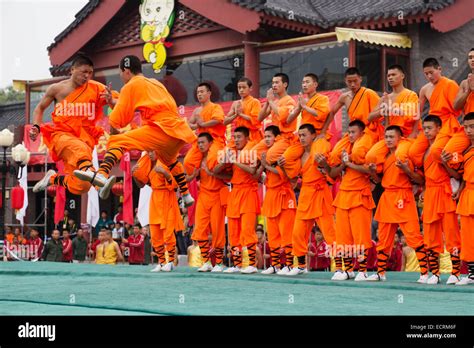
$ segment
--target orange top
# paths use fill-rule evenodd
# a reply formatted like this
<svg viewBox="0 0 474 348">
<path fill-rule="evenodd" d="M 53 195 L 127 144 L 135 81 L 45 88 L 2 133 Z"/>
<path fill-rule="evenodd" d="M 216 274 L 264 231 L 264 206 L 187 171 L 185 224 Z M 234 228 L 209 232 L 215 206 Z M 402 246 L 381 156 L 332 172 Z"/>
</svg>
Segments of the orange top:
<svg viewBox="0 0 474 348">
<path fill-rule="evenodd" d="M 242 104 L 242 113 L 252 118 L 250 122 L 240 117 L 237 117 L 234 122 L 235 127 L 239 127 L 242 126 L 246 127 L 250 130 L 261 130 L 261 123 L 258 119 L 258 116 L 261 109 L 261 105 L 259 100 L 249 95 L 243 99 Z"/>
<path fill-rule="evenodd" d="M 343 209 L 351 209 L 362 205 L 368 209 L 376 208 L 373 200 L 370 185 L 369 175 L 346 167 L 338 192 L 333 203 L 333 206 Z M 330 153 L 328 163 L 331 167 L 339 166 L 342 162 L 341 158 L 343 147 Z M 363 139 L 360 137 L 354 144 L 348 143 L 345 149 L 348 155 L 351 156 L 354 146 Z M 368 147 L 361 150 L 359 155 L 363 158 L 370 148 Z M 364 160 L 362 162 L 357 164 L 364 164 Z"/>
<path fill-rule="evenodd" d="M 291 209 L 296 209 L 296 198 L 290 182 L 286 176 L 285 176 L 280 167 L 274 167 L 278 172 L 278 174 L 268 171 L 267 172 L 266 186 L 267 190 L 262 207 L 262 215 L 272 218 L 272 217 L 276 217 L 280 214 L 282 210 Z"/>
<path fill-rule="evenodd" d="M 442 214 L 448 212 L 454 212 L 456 209 L 456 202 L 451 199 L 452 190 L 450 182 L 450 176 L 442 164 L 435 160 L 430 152 L 425 156 L 423 165 L 426 187 L 424 197 L 423 222 L 430 223 L 438 220 L 442 218 Z"/>
<path fill-rule="evenodd" d="M 184 229 L 184 225 L 182 219 L 175 192 L 177 185 L 174 180 L 168 181 L 163 174 L 159 173 L 154 170 L 155 164 L 161 164 L 164 168 L 168 168 L 158 160 L 154 164 L 151 160 L 148 153 L 139 159 L 137 163 L 138 169 L 134 171 L 133 176 L 139 181 L 144 184 L 149 184 L 153 190 L 150 202 L 149 217 L 149 223 L 152 224 L 160 225 L 160 228 L 169 231 L 179 231 Z"/>
<path fill-rule="evenodd" d="M 363 121 L 367 126 L 368 122 L 368 116 L 370 113 L 377 105 L 380 98 L 376 92 L 368 88 L 361 87 L 353 98 L 351 103 L 347 111 L 351 122 L 352 121 L 357 119 Z"/>
<path fill-rule="evenodd" d="M 474 112 L 474 92 L 471 91 L 467 99 L 466 100 L 463 111 L 464 111 L 464 115 L 465 115 L 471 112 Z"/>
<path fill-rule="evenodd" d="M 329 100 L 327 96 L 317 93 L 305 104 L 310 108 L 315 109 L 317 116 L 310 115 L 310 113 L 303 109 L 301 113 L 302 119 L 300 124 L 304 124 L 308 123 L 313 125 L 318 131 L 321 130 L 328 115 L 330 111 Z"/>
<path fill-rule="evenodd" d="M 297 124 L 297 120 L 296 118 L 289 124 L 286 123 L 288 117 L 292 110 L 295 108 L 296 104 L 295 100 L 288 94 L 277 101 L 278 112 L 278 116 L 271 112 L 272 120 L 272 124 L 278 126 L 282 134 L 287 133 L 292 133 L 296 131 Z"/>
<path fill-rule="evenodd" d="M 457 213 L 464 216 L 474 216 L 474 147 L 470 147 L 469 149 L 465 151 L 463 155 L 464 159 L 463 163 L 464 167 L 463 179 L 466 183 L 466 188 L 462 191 L 457 208 Z"/>
<path fill-rule="evenodd" d="M 225 142 L 225 135 L 226 127 L 223 123 L 224 119 L 224 112 L 221 105 L 210 102 L 205 106 L 201 110 L 200 116 L 203 122 L 207 122 L 212 120 L 216 120 L 220 122 L 220 123 L 214 126 L 210 127 L 198 127 L 198 134 L 205 132 L 209 133 L 214 139 L 219 140 Z"/>
<path fill-rule="evenodd" d="M 409 178 L 403 171 L 395 165 L 396 161 L 396 157 L 394 153 L 390 153 L 383 164 L 383 172 L 382 185 L 385 190 L 380 198 L 375 216 L 376 221 L 388 223 L 397 223 L 418 220 L 418 216 L 415 199 L 412 190 L 412 184 Z M 410 162 L 409 165 L 413 171 L 413 164 Z"/>
<path fill-rule="evenodd" d="M 395 125 L 399 126 L 402 130 L 404 136 L 409 136 L 413 129 L 418 112 L 419 108 L 419 103 L 418 96 L 415 92 L 408 89 L 404 89 L 397 97 L 394 103 L 391 108 L 391 112 L 388 117 L 389 125 Z M 421 130 L 421 124 L 419 124 L 419 130 Z"/>
<path fill-rule="evenodd" d="M 455 110 L 453 106 L 453 102 L 457 94 L 459 89 L 459 85 L 454 81 L 447 78 L 443 76 L 440 79 L 437 84 L 436 84 L 429 101 L 430 105 L 429 114 L 439 116 L 444 124 L 447 121 L 452 118 L 456 118 L 460 115 L 460 111 Z"/>
<path fill-rule="evenodd" d="M 167 134 L 172 137 L 183 140 L 187 143 L 191 143 L 197 138 L 183 118 L 179 116 L 177 106 L 175 101 L 163 84 L 156 80 L 139 75 L 132 78 L 128 83 L 124 85 L 121 91 L 117 102 L 113 110 L 109 116 L 109 122 L 112 127 L 117 128 L 122 128 L 126 126 L 133 120 L 135 111 L 139 111 L 143 125 L 157 125 Z"/>
</svg>

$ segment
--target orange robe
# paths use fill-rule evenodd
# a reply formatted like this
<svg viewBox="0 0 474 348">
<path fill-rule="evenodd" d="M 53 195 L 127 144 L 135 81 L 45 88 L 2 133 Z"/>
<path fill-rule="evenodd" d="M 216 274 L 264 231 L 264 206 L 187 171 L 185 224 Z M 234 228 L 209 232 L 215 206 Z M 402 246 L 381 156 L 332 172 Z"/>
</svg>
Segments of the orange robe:
<svg viewBox="0 0 474 348">
<path fill-rule="evenodd" d="M 474 112 L 474 92 L 471 91 L 467 99 L 466 100 L 463 110 L 464 115 L 466 115 L 469 113 Z"/>
<path fill-rule="evenodd" d="M 464 154 L 464 168 L 463 179 L 466 183 L 466 186 L 461 193 L 456 212 L 460 215 L 461 231 L 461 259 L 467 262 L 474 262 L 474 183 L 474 147 L 470 147 Z"/>
<path fill-rule="evenodd" d="M 144 184 L 149 184 L 153 190 L 150 201 L 149 212 L 149 219 L 151 239 L 151 243 L 154 250 L 158 250 L 161 247 L 166 244 L 166 250 L 170 252 L 174 252 L 176 243 L 174 232 L 183 230 L 184 226 L 179 208 L 175 191 L 177 185 L 173 178 L 169 183 L 164 175 L 155 171 L 154 168 L 156 164 L 160 164 L 165 167 L 167 167 L 158 160 L 155 165 L 148 155 L 144 155 L 137 162 L 138 169 L 134 171 L 133 176 L 139 181 Z"/>
<path fill-rule="evenodd" d="M 249 139 L 254 142 L 258 142 L 263 139 L 261 122 L 257 119 L 261 109 L 261 105 L 259 100 L 249 95 L 242 100 L 242 113 L 250 117 L 252 119 L 249 121 L 244 119 L 238 116 L 233 122 L 233 126 L 236 128 L 242 126 L 248 128 L 250 132 Z M 231 148 L 235 148 L 234 140 L 232 138 L 228 145 Z"/>
<path fill-rule="evenodd" d="M 64 185 L 71 193 L 79 195 L 88 192 L 91 186 L 90 183 L 82 181 L 72 175 L 74 170 L 92 165 L 92 148 L 88 142 L 89 134 L 83 135 L 81 131 L 84 124 L 92 122 L 96 117 L 101 117 L 103 108 L 106 104 L 105 100 L 100 98 L 100 94 L 105 90 L 105 86 L 98 82 L 91 80 L 70 93 L 61 103 L 57 103 L 52 114 L 52 118 L 53 124 L 47 124 L 41 127 L 41 131 L 44 141 L 49 149 L 54 161 L 63 161 L 65 174 Z M 53 184 L 56 176 L 55 176 L 50 179 Z M 94 131 L 100 132 L 97 126 Z"/>
<path fill-rule="evenodd" d="M 303 109 L 301 113 L 302 118 L 301 120 L 301 124 L 312 124 L 315 128 L 319 134 L 328 116 L 330 109 L 329 99 L 327 96 L 317 93 L 311 98 L 310 98 L 306 104 L 309 107 L 313 109 L 317 112 L 317 116 L 314 116 L 307 111 Z M 304 149 L 299 142 L 297 142 L 286 149 L 283 155 L 287 161 L 287 162 L 291 162 L 295 161 L 303 155 Z M 327 134 L 329 135 L 325 138 L 329 141 L 332 135 Z M 289 170 L 293 170 L 294 169 L 286 168 Z"/>
<path fill-rule="evenodd" d="M 454 109 L 453 104 L 455 98 L 460 88 L 456 82 L 445 77 L 441 77 L 433 90 L 432 94 L 429 101 L 430 107 L 429 114 L 439 116 L 443 124 L 434 144 L 430 148 L 435 160 L 440 161 L 441 152 L 444 148 L 448 152 L 453 153 L 453 158 L 450 162 L 450 165 L 457 166 L 462 162 L 462 153 L 469 145 L 469 140 L 465 136 L 462 128 L 459 123 L 458 118 L 461 112 Z M 424 155 L 429 146 L 429 142 L 423 133 L 421 133 L 410 148 L 409 153 L 410 158 L 418 168 L 422 165 Z"/>
<path fill-rule="evenodd" d="M 229 195 L 226 212 L 228 218 L 229 240 L 231 246 L 239 248 L 257 243 L 257 239 L 255 229 L 256 218 L 260 211 L 260 201 L 258 195 L 258 181 L 249 174 L 233 164 L 233 172 L 231 182 L 232 186 L 232 190 Z M 248 143 L 241 153 L 252 150 L 253 143 Z M 251 164 L 240 156 L 239 163 Z"/>
<path fill-rule="evenodd" d="M 444 250 L 445 242 L 447 251 L 452 254 L 460 250 L 461 245 L 459 227 L 456 212 L 456 202 L 451 198 L 452 190 L 450 182 L 450 176 L 442 164 L 435 160 L 429 151 L 425 156 L 423 168 L 426 186 L 424 194 L 423 224 L 424 240 L 427 248 L 441 254 Z M 445 236 L 443 239 L 443 232 Z"/>
<path fill-rule="evenodd" d="M 200 117 L 204 123 L 213 120 L 219 121 L 220 123 L 211 127 L 200 127 L 196 130 L 198 134 L 206 132 L 212 136 L 214 140 L 209 151 L 214 156 L 218 151 L 223 149 L 225 145 L 225 137 L 226 127 L 223 123 L 224 119 L 224 111 L 220 105 L 210 102 L 205 106 L 201 108 Z M 192 174 L 196 168 L 199 168 L 202 158 L 202 154 L 197 147 L 197 140 L 196 140 L 186 155 L 184 161 L 184 168 L 188 174 Z"/>
<path fill-rule="evenodd" d="M 412 189 L 412 184 L 408 176 L 399 168 L 395 165 L 396 161 L 396 154 L 390 154 L 386 159 L 383 165 L 383 175 L 382 184 L 384 191 L 379 201 L 374 218 L 379 222 L 379 241 L 377 245 L 377 251 L 390 255 L 394 242 L 394 236 L 399 225 L 406 237 L 408 245 L 414 249 L 423 245 L 423 238 L 420 232 L 416 203 Z M 409 166 L 413 169 L 411 161 Z"/>
<path fill-rule="evenodd" d="M 346 168 L 337 194 L 332 205 L 336 208 L 336 243 L 338 248 L 343 247 L 343 251 L 348 246 L 355 246 L 361 250 L 354 250 L 359 254 L 363 254 L 365 249 L 370 248 L 372 244 L 371 237 L 372 210 L 376 207 L 372 197 L 369 176 L 359 172 L 350 168 Z M 342 151 L 338 152 L 332 151 L 329 157 L 328 163 L 332 168 L 341 165 L 341 159 Z M 347 154 L 351 157 L 353 148 L 360 141 L 365 141 L 361 138 L 356 140 L 354 144 L 349 143 L 346 149 Z M 358 158 L 358 164 L 364 164 L 364 152 L 357 154 L 363 158 Z M 367 153 L 368 147 L 365 151 Z"/>
<path fill-rule="evenodd" d="M 295 135 L 297 124 L 297 119 L 295 118 L 292 122 L 288 123 L 287 122 L 288 117 L 297 104 L 291 96 L 287 95 L 277 100 L 278 114 L 277 116 L 272 110 L 271 114 L 271 125 L 275 125 L 279 127 L 281 134 L 270 149 L 268 149 L 263 139 L 253 148 L 260 156 L 262 152 L 267 152 L 267 160 L 270 164 L 276 162 L 279 158 L 289 146 L 294 144 L 298 141 Z"/>
<path fill-rule="evenodd" d="M 307 254 L 308 248 L 309 237 L 311 230 L 316 222 L 323 234 L 328 245 L 332 246 L 335 241 L 335 228 L 333 200 L 332 194 L 326 181 L 326 175 L 322 174 L 314 160 L 315 153 L 320 153 L 328 156 L 330 149 L 330 143 L 325 139 L 319 139 L 313 142 L 309 157 L 303 165 L 300 158 L 298 161 L 302 178 L 302 185 L 298 201 L 298 204 L 292 238 L 294 256 L 301 257 Z"/>
</svg>

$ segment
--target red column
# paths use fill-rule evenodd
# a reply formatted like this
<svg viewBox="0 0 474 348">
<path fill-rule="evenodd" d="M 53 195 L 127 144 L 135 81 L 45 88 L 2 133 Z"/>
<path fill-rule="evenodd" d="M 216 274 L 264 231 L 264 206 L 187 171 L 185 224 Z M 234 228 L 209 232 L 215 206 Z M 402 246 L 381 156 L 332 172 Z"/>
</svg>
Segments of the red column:
<svg viewBox="0 0 474 348">
<path fill-rule="evenodd" d="M 259 96 L 259 54 L 257 50 L 257 46 L 252 37 L 248 32 L 245 36 L 244 45 L 244 75 L 253 81 L 253 85 L 252 96 L 258 98 Z"/>
</svg>

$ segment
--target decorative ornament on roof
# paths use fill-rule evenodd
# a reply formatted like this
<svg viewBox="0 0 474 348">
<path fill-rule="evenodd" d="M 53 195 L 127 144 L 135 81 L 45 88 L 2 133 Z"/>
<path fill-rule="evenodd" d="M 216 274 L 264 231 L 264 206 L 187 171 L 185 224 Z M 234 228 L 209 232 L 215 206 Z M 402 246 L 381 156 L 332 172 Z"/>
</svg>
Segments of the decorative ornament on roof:
<svg viewBox="0 0 474 348">
<path fill-rule="evenodd" d="M 139 9 L 141 20 L 141 26 L 140 37 L 146 43 L 143 47 L 143 54 L 144 58 L 147 62 L 152 63 L 152 67 L 155 73 L 159 73 L 165 63 L 167 55 L 166 48 L 171 47 L 171 43 L 166 41 L 166 39 L 169 35 L 175 18 L 174 7 L 175 7 L 174 0 L 142 0 Z"/>
</svg>

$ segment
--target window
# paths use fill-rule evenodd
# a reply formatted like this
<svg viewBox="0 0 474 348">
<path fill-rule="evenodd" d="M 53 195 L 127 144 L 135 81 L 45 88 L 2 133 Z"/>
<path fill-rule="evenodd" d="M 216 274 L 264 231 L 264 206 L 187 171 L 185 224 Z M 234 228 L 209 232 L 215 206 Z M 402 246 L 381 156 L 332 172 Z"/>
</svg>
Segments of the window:
<svg viewBox="0 0 474 348">
<path fill-rule="evenodd" d="M 260 53 L 260 95 L 265 97 L 267 89 L 271 88 L 271 82 L 273 75 L 280 72 L 284 72 L 289 76 L 290 82 L 288 92 L 290 94 L 296 94 L 300 92 L 301 88 L 301 82 L 304 75 L 311 72 L 317 74 L 319 78 L 319 90 L 331 90 L 344 88 L 344 73 L 348 66 L 347 64 L 349 48 L 347 43 L 339 43 L 332 42 L 278 50 Z"/>
<path fill-rule="evenodd" d="M 363 85 L 367 87 L 376 91 L 382 91 L 382 86 L 381 82 L 382 72 L 381 65 L 382 67 L 382 51 L 380 46 L 372 45 L 359 42 L 356 42 L 356 66 L 360 71 L 362 75 L 363 79 Z"/>
</svg>

